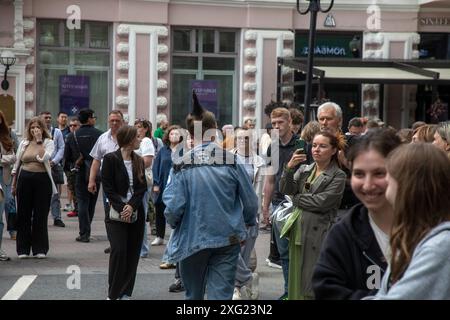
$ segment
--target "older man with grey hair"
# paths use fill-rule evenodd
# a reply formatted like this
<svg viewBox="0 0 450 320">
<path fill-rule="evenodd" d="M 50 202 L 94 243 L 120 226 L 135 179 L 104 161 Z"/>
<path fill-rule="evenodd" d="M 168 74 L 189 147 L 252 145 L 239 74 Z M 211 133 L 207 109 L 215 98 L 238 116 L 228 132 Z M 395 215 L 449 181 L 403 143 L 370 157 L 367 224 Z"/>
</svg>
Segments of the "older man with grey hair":
<svg viewBox="0 0 450 320">
<path fill-rule="evenodd" d="M 342 115 L 342 110 L 339 105 L 333 102 L 326 102 L 318 107 L 317 117 L 322 131 L 329 131 L 333 133 L 340 132 L 342 125 L 343 116 Z"/>
</svg>

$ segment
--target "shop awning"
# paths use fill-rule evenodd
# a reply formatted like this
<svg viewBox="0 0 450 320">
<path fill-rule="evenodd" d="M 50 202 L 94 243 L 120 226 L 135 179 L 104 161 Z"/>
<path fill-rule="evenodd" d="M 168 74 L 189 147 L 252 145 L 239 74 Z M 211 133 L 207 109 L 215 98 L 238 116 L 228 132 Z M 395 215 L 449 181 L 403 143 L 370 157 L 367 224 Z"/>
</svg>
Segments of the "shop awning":
<svg viewBox="0 0 450 320">
<path fill-rule="evenodd" d="M 365 83 L 388 84 L 418 84 L 441 85 L 445 84 L 450 85 L 450 62 L 438 60 L 371 60 L 349 59 L 329 59 L 317 58 L 314 62 L 314 68 L 313 72 L 316 82 L 325 83 L 338 83 L 361 84 Z M 307 72 L 306 58 L 278 58 L 278 62 L 279 66 L 287 66 L 301 72 Z M 279 86 L 294 85 L 303 85 L 304 81 L 289 83 L 280 83 Z"/>
</svg>

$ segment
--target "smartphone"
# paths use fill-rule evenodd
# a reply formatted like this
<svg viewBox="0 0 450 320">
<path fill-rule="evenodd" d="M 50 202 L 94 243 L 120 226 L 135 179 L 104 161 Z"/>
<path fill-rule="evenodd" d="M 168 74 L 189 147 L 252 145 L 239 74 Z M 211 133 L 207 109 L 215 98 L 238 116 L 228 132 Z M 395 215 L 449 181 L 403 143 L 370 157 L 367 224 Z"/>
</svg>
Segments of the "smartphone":
<svg viewBox="0 0 450 320">
<path fill-rule="evenodd" d="M 295 150 L 296 155 L 297 154 L 306 154 L 306 142 L 300 138 L 295 141 L 296 152 Z"/>
</svg>

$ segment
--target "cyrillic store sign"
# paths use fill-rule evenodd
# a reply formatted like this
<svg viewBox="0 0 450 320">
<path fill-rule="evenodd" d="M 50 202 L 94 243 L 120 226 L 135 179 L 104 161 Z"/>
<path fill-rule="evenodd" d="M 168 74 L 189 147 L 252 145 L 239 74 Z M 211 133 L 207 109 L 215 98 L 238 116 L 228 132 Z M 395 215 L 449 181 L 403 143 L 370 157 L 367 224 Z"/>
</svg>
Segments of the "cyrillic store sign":
<svg viewBox="0 0 450 320">
<path fill-rule="evenodd" d="M 338 35 L 334 36 L 324 35 L 317 35 L 316 38 L 315 50 L 314 52 L 316 57 L 324 57 L 347 58 L 353 58 L 349 45 L 353 38 L 353 35 Z M 307 57 L 309 49 L 308 46 L 308 34 L 298 33 L 300 34 L 296 34 L 296 45 L 295 43 L 296 52 L 295 57 Z"/>
</svg>

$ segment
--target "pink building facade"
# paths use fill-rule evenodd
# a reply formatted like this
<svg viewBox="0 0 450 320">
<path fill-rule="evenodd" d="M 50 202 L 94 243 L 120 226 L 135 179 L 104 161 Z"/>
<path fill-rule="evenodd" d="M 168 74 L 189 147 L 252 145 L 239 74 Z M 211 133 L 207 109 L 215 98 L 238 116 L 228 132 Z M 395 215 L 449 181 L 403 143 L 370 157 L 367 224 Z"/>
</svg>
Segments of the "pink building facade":
<svg viewBox="0 0 450 320">
<path fill-rule="evenodd" d="M 23 135 L 26 121 L 43 110 L 50 110 L 55 116 L 61 109 L 71 114 L 86 105 L 95 110 L 101 129 L 106 129 L 106 116 L 111 109 L 121 109 L 131 124 L 137 118 L 149 118 L 154 125 L 159 114 L 166 114 L 172 123 L 183 124 L 183 120 L 190 109 L 190 91 L 195 87 L 203 88 L 207 97 L 213 101 L 212 109 L 217 115 L 220 126 L 229 123 L 240 125 L 248 118 L 256 119 L 257 127 L 263 127 L 267 121 L 263 107 L 277 96 L 277 57 L 292 57 L 299 54 L 301 41 L 305 40 L 309 26 L 309 16 L 298 15 L 294 1 L 259 1 L 225 0 L 221 1 L 121 0 L 74 1 L 64 0 L 0 0 L 0 52 L 12 51 L 17 61 L 8 71 L 9 89 L 0 93 L 12 97 L 14 104 L 11 121 L 19 135 Z M 377 6 L 368 0 L 345 0 L 335 4 L 330 14 L 319 14 L 317 28 L 326 41 L 334 42 L 333 38 L 358 35 L 361 42 L 360 57 L 386 59 L 417 59 L 422 56 L 434 54 L 420 49 L 422 34 L 429 38 L 433 35 L 446 39 L 447 53 L 438 53 L 450 60 L 450 6 L 447 1 L 402 0 L 382 1 Z M 355 101 L 343 103 L 343 109 L 352 108 L 355 115 L 365 115 L 369 109 L 376 111 L 370 116 L 382 116 L 385 121 L 397 127 L 406 126 L 417 117 L 417 86 L 388 86 L 384 95 L 383 112 L 380 112 L 379 89 L 376 85 L 363 85 L 352 90 L 357 90 Z M 282 91 L 282 101 L 289 102 L 295 99 L 295 88 L 284 87 Z M 349 48 L 345 46 L 329 45 L 326 50 L 337 55 Z M 285 81 L 293 79 L 293 69 L 283 67 L 282 76 Z M 4 66 L 0 65 L 0 72 L 3 77 Z"/>
</svg>

